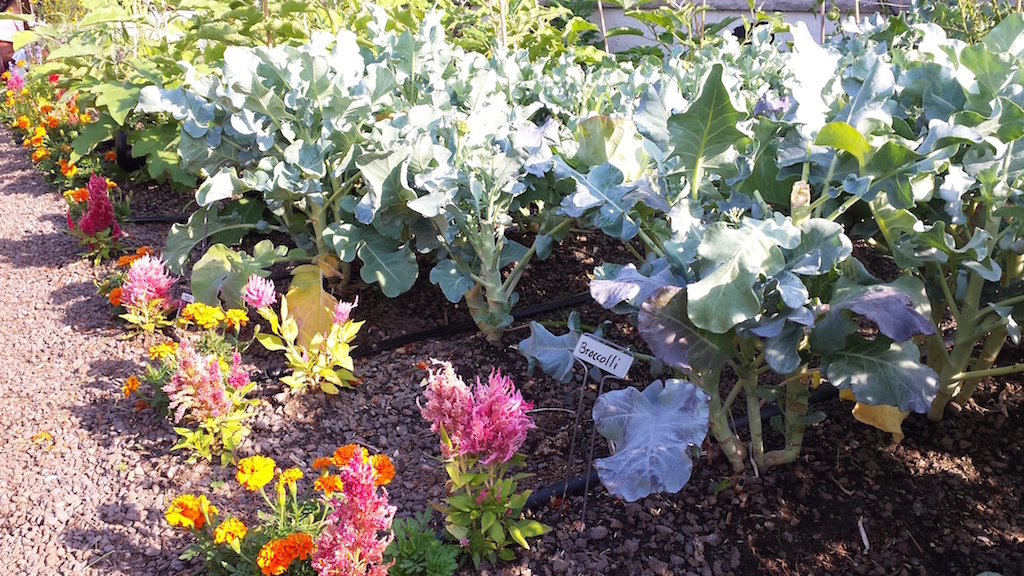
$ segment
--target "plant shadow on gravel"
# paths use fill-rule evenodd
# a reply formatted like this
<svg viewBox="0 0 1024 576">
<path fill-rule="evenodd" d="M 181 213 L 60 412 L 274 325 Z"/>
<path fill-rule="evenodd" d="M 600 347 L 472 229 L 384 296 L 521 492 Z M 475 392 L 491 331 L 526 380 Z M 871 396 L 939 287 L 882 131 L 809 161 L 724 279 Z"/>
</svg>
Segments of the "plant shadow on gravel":
<svg viewBox="0 0 1024 576">
<path fill-rule="evenodd" d="M 12 239 L 6 238 L 0 239 L 0 261 L 13 268 L 61 268 L 79 261 L 77 243 L 69 236 L 61 232 L 45 232 L 28 234 L 18 239 Z"/>
<path fill-rule="evenodd" d="M 111 330 L 113 326 L 115 317 L 111 314 L 97 313 L 97 300 L 106 298 L 97 294 L 96 288 L 91 281 L 71 281 L 50 292 L 49 297 L 50 303 L 56 308 L 62 309 L 61 319 L 64 324 L 79 332 L 88 333 Z M 113 311 L 112 307 L 103 302 L 105 311 Z"/>
</svg>

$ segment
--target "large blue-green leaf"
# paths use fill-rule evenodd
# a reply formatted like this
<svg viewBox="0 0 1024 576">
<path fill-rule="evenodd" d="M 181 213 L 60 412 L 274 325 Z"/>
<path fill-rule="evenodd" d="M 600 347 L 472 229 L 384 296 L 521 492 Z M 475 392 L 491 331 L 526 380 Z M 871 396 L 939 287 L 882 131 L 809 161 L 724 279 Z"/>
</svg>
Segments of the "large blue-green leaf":
<svg viewBox="0 0 1024 576">
<path fill-rule="evenodd" d="M 202 183 L 196 193 L 196 201 L 199 206 L 208 206 L 216 202 L 230 198 L 235 195 L 245 192 L 248 188 L 241 179 L 239 179 L 233 167 L 225 167 Z"/>
<path fill-rule="evenodd" d="M 622 185 L 623 177 L 619 169 L 608 163 L 593 167 L 588 174 L 583 175 L 569 167 L 560 159 L 555 158 L 556 175 L 563 177 L 572 177 L 577 183 L 576 192 L 563 200 L 560 209 L 568 216 L 576 218 L 586 218 L 591 225 L 599 227 L 607 234 L 623 241 L 628 241 L 635 237 L 639 230 L 638 216 L 632 213 L 636 198 L 628 194 L 634 187 Z"/>
<path fill-rule="evenodd" d="M 833 385 L 839 388 L 849 388 L 857 401 L 871 405 L 888 405 L 898 407 L 901 411 L 927 412 L 938 391 L 938 375 L 929 367 L 920 363 L 920 351 L 913 342 L 897 343 L 882 337 L 869 341 L 859 337 L 848 339 L 846 346 L 834 354 L 823 358 L 822 365 L 824 374 Z"/>
<path fill-rule="evenodd" d="M 655 356 L 668 365 L 688 372 L 694 370 L 704 371 L 723 362 L 733 354 L 732 336 L 712 333 L 695 327 L 687 315 L 687 292 L 679 287 L 667 286 L 657 290 L 643 304 L 638 314 L 638 329 L 641 336 L 651 349 Z"/>
<path fill-rule="evenodd" d="M 528 369 L 531 374 L 536 367 L 540 366 L 543 372 L 564 384 L 570 382 L 573 374 L 572 369 L 575 361 L 573 355 L 574 350 L 582 333 L 578 312 L 572 311 L 567 324 L 569 331 L 564 335 L 556 336 L 545 327 L 537 322 L 530 322 L 530 336 L 519 343 L 518 348 L 519 352 L 528 359 Z"/>
<path fill-rule="evenodd" d="M 369 189 L 356 207 L 356 217 L 362 224 L 369 224 L 379 211 L 395 204 L 414 200 L 416 195 L 407 184 L 407 171 L 411 148 L 402 147 L 395 150 L 385 152 L 364 154 L 356 160 L 356 164 L 369 185 Z"/>
<path fill-rule="evenodd" d="M 704 83 L 700 93 L 683 114 L 674 115 L 668 119 L 667 125 L 670 136 L 669 144 L 671 151 L 669 158 L 679 158 L 680 168 L 686 172 L 692 189 L 696 190 L 700 184 L 699 180 L 704 169 L 715 168 L 714 159 L 734 146 L 746 136 L 735 127 L 742 116 L 733 106 L 727 89 L 722 81 L 723 66 L 717 63 L 712 68 Z"/>
<path fill-rule="evenodd" d="M 629 118 L 614 118 L 607 116 L 593 116 L 580 123 L 577 128 L 577 135 L 580 145 L 575 157 L 576 161 L 588 166 L 598 166 L 607 162 L 620 170 L 625 181 L 636 181 L 647 168 L 649 158 L 643 149 L 643 143 L 637 132 L 635 124 Z"/>
<path fill-rule="evenodd" d="M 852 254 L 852 242 L 844 233 L 841 225 L 822 218 L 812 218 L 801 223 L 799 227 L 801 232 L 800 244 L 793 250 L 793 254 L 788 259 L 786 268 L 798 275 L 819 275 L 827 273 Z"/>
<path fill-rule="evenodd" d="M 429 275 L 430 282 L 439 286 L 447 299 L 451 302 L 456 303 L 460 302 L 468 290 L 473 287 L 475 283 L 472 277 L 469 273 L 461 271 L 451 259 L 444 259 L 435 266 L 431 271 Z"/>
<path fill-rule="evenodd" d="M 397 242 L 368 230 L 362 236 L 357 255 L 363 264 L 360 270 L 360 277 L 367 283 L 378 283 L 386 297 L 393 298 L 411 288 L 418 275 L 418 268 L 415 257 L 408 246 L 399 246 Z"/>
<path fill-rule="evenodd" d="M 982 42 L 988 50 L 994 53 L 1004 53 L 1020 57 L 1024 56 L 1024 16 L 1019 13 L 1009 13 L 994 28 L 988 31 Z"/>
<path fill-rule="evenodd" d="M 759 292 L 753 288 L 759 276 L 774 276 L 785 268 L 785 257 L 781 248 L 795 248 L 800 242 L 799 230 L 786 221 L 787 226 L 780 226 L 773 220 L 760 221 L 746 218 L 740 228 L 733 228 L 724 222 L 717 222 L 708 227 L 698 251 L 701 261 L 701 280 L 686 287 L 690 318 L 697 327 L 720 334 L 726 332 L 736 325 L 755 316 L 761 311 L 762 302 Z"/>
<path fill-rule="evenodd" d="M 634 264 L 629 264 L 614 271 L 614 276 L 609 276 L 595 272 L 595 276 L 590 285 L 590 292 L 593 299 L 605 309 L 616 309 L 620 304 L 628 303 L 631 309 L 637 309 L 659 288 L 670 285 L 685 286 L 685 281 L 673 274 L 666 261 L 662 260 L 661 264 L 648 275 L 641 273 Z M 603 268 L 608 268 L 607 263 Z"/>
<path fill-rule="evenodd" d="M 610 494 L 631 502 L 658 492 L 676 493 L 689 481 L 693 465 L 688 449 L 692 445 L 700 446 L 707 436 L 709 412 L 707 397 L 698 387 L 684 380 L 668 379 L 663 383 L 659 380 L 649 384 L 642 393 L 634 387 L 608 392 L 598 398 L 593 411 L 596 430 L 615 445 L 615 451 L 612 456 L 595 460 L 595 466 L 602 482 Z"/>
<path fill-rule="evenodd" d="M 243 198 L 230 203 L 224 210 L 219 212 L 215 206 L 202 207 L 191 215 L 185 224 L 172 224 L 162 255 L 170 271 L 175 274 L 182 274 L 193 248 L 208 237 L 227 244 L 235 243 L 249 231 L 259 229 L 263 213 L 266 207 L 262 202 L 247 198 Z"/>
</svg>

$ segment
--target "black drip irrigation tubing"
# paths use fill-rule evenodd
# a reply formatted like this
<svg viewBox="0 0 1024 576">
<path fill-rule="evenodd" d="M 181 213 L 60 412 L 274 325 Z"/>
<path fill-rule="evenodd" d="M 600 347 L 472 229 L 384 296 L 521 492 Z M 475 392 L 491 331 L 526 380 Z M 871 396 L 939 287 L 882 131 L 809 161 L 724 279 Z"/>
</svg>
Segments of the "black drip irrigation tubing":
<svg viewBox="0 0 1024 576">
<path fill-rule="evenodd" d="M 129 223 L 136 224 L 162 224 L 185 223 L 188 221 L 188 217 L 181 215 L 160 215 L 158 216 L 144 216 L 130 217 L 125 220 Z"/>
<path fill-rule="evenodd" d="M 548 504 L 551 500 L 581 493 L 588 487 L 592 489 L 600 485 L 598 471 L 592 467 L 587 471 L 568 480 L 551 485 L 532 492 L 523 508 L 532 510 Z M 809 403 L 822 402 L 838 396 L 839 390 L 830 385 L 811 394 Z M 764 406 L 760 411 L 762 420 L 767 420 L 783 412 L 777 403 L 773 403 Z M 749 425 L 749 416 L 742 416 L 733 420 L 730 426 L 734 432 Z"/>
</svg>

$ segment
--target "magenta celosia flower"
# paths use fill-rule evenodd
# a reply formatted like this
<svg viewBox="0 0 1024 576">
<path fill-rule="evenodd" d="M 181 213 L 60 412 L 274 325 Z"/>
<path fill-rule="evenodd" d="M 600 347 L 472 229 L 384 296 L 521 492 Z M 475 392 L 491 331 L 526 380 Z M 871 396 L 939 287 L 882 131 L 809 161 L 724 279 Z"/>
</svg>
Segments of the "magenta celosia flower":
<svg viewBox="0 0 1024 576">
<path fill-rule="evenodd" d="M 24 88 L 24 78 L 16 71 L 12 70 L 7 80 L 7 89 L 17 92 Z"/>
<path fill-rule="evenodd" d="M 338 301 L 334 308 L 332 315 L 332 323 L 338 325 L 342 325 L 350 320 L 353 309 L 358 306 L 358 296 L 351 303 L 342 301 Z"/>
<path fill-rule="evenodd" d="M 470 426 L 467 435 L 462 438 L 464 445 L 460 447 L 464 452 L 475 454 L 484 465 L 501 464 L 511 459 L 525 441 L 528 430 L 536 427 L 532 419 L 526 412 L 534 407 L 532 402 L 525 402 L 510 378 L 501 375 L 500 370 L 493 370 L 486 384 L 481 383 L 479 376 L 473 391 L 473 406 Z"/>
<path fill-rule="evenodd" d="M 220 361 L 216 355 L 205 356 L 198 353 L 188 341 L 183 341 L 177 351 L 177 369 L 163 389 L 170 399 L 168 408 L 174 411 L 174 422 L 180 422 L 187 411 L 192 419 L 199 421 L 224 415 L 232 409 L 232 403 L 226 392 L 224 378 L 221 369 Z"/>
<path fill-rule="evenodd" d="M 431 422 L 431 430 L 440 433 L 442 427 L 452 443 L 450 447 L 442 443 L 442 452 L 445 458 L 452 458 L 462 453 L 461 445 L 463 436 L 469 431 L 473 409 L 473 397 L 469 388 L 455 372 L 451 363 L 430 359 L 433 365 L 440 366 L 440 370 L 428 369 L 428 383 L 425 392 L 426 404 L 420 407 L 422 417 Z"/>
<path fill-rule="evenodd" d="M 387 491 L 374 485 L 375 472 L 369 458 L 357 449 L 348 463 L 340 468 L 338 473 L 342 486 L 340 497 L 332 500 L 333 511 L 326 522 L 326 526 L 316 542 L 316 549 L 311 558 L 312 566 L 320 576 L 386 576 L 391 563 L 383 564 L 383 553 L 394 537 L 389 532 L 397 508 L 389 505 Z"/>
<path fill-rule="evenodd" d="M 125 281 L 122 287 L 122 300 L 130 305 L 140 308 L 146 308 L 151 301 L 158 299 L 165 300 L 169 298 L 170 288 L 177 279 L 169 275 L 165 268 L 163 261 L 150 255 L 145 255 L 134 262 L 127 272 Z"/>
<path fill-rule="evenodd" d="M 243 291 L 243 299 L 246 304 L 254 308 L 268 307 L 276 302 L 277 297 L 273 283 L 268 279 L 253 274 L 250 277 Z"/>
<path fill-rule="evenodd" d="M 245 370 L 241 368 L 241 355 L 236 352 L 232 358 L 232 362 L 230 371 L 228 375 L 227 382 L 233 389 L 240 390 L 250 383 L 250 376 Z"/>
<path fill-rule="evenodd" d="M 94 236 L 99 232 L 107 229 L 116 224 L 112 203 L 109 198 L 105 179 L 93 173 L 90 178 L 87 187 L 89 194 L 86 211 L 78 223 L 77 227 L 79 231 L 88 236 Z M 121 232 L 118 227 L 117 232 Z"/>
</svg>

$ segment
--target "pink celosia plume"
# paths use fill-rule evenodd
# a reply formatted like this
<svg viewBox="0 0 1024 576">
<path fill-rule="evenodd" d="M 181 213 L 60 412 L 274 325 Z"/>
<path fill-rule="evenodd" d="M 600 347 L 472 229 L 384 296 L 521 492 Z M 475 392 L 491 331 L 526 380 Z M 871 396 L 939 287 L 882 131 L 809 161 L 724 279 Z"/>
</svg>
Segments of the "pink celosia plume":
<svg viewBox="0 0 1024 576">
<path fill-rule="evenodd" d="M 338 475 L 342 485 L 341 497 L 332 501 L 333 511 L 327 520 L 326 526 L 316 542 L 316 549 L 312 556 L 312 566 L 320 576 L 386 576 L 390 565 L 383 562 L 383 553 L 393 538 L 389 531 L 397 508 L 389 505 L 387 491 L 374 485 L 375 472 L 368 456 L 364 455 L 362 450 L 355 450 L 348 463 L 340 464 Z"/>
<path fill-rule="evenodd" d="M 92 236 L 117 224 L 114 213 L 113 206 L 109 198 L 105 179 L 95 174 L 92 174 L 87 186 L 89 193 L 86 210 L 77 225 L 77 229 L 82 233 L 88 236 Z M 121 234 L 118 226 L 111 234 L 116 238 Z"/>
<path fill-rule="evenodd" d="M 145 255 L 135 261 L 127 272 L 125 281 L 122 287 L 122 300 L 130 305 L 141 308 L 148 306 L 149 302 L 158 299 L 165 300 L 169 299 L 170 288 L 177 279 L 169 275 L 161 259 L 149 255 Z"/>
<path fill-rule="evenodd" d="M 174 421 L 179 423 L 187 412 L 193 419 L 201 421 L 207 418 L 214 418 L 228 413 L 232 407 L 232 403 L 226 392 L 220 361 L 215 355 L 200 355 L 188 341 L 183 341 L 179 347 L 177 357 L 177 369 L 163 389 L 169 398 L 169 409 L 174 410 Z M 236 363 L 232 370 L 240 370 Z"/>
<path fill-rule="evenodd" d="M 358 295 L 353 302 L 338 301 L 332 313 L 332 323 L 338 325 L 342 325 L 350 320 L 352 312 L 358 305 Z"/>
<path fill-rule="evenodd" d="M 454 371 L 450 363 L 431 360 L 440 370 L 429 370 L 427 388 L 425 392 L 426 404 L 420 408 L 422 416 L 431 422 L 431 429 L 437 433 L 443 427 L 451 442 L 450 448 L 442 443 L 443 456 L 447 458 L 468 454 L 474 455 L 485 465 L 506 463 L 522 445 L 529 429 L 536 428 L 531 418 L 526 412 L 534 407 L 532 402 L 525 402 L 510 378 L 501 375 L 500 371 L 493 370 L 485 384 L 478 378 L 472 392 Z"/>
<path fill-rule="evenodd" d="M 451 447 L 442 444 L 442 451 L 445 458 L 453 458 L 461 453 L 462 437 L 469 432 L 473 407 L 473 397 L 469 388 L 455 372 L 451 363 L 431 359 L 431 363 L 440 369 L 428 369 L 427 387 L 425 391 L 426 404 L 420 407 L 421 415 L 431 423 L 431 430 L 440 433 L 442 426 L 451 441 Z"/>
<path fill-rule="evenodd" d="M 250 277 L 243 291 L 243 299 L 246 304 L 254 308 L 259 308 L 271 306 L 276 302 L 277 297 L 273 283 L 268 279 L 253 274 Z"/>
</svg>

